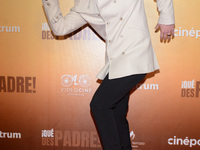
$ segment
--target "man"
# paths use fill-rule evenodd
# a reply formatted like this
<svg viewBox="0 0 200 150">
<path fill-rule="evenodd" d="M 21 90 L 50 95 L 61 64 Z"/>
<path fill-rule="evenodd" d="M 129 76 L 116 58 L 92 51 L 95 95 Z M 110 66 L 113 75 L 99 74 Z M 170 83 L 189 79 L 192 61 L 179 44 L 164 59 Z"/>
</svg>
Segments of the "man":
<svg viewBox="0 0 200 150">
<path fill-rule="evenodd" d="M 152 46 L 145 13 L 143 0 L 75 0 L 75 5 L 67 15 L 63 17 L 60 9 L 58 0 L 43 0 L 44 8 L 51 28 L 55 35 L 63 35 L 68 34 L 79 28 L 87 23 L 105 40 L 106 46 L 106 64 L 99 73 L 97 77 L 103 81 L 95 93 L 90 105 L 99 133 L 103 148 L 106 150 L 131 150 L 128 122 L 126 119 L 126 115 L 128 107 L 129 91 L 144 78 L 147 73 L 160 69 Z M 160 29 L 160 36 L 161 40 L 170 40 L 174 33 L 174 13 L 172 0 L 157 0 L 158 11 L 160 12 L 158 23 L 155 28 L 156 30 Z"/>
</svg>

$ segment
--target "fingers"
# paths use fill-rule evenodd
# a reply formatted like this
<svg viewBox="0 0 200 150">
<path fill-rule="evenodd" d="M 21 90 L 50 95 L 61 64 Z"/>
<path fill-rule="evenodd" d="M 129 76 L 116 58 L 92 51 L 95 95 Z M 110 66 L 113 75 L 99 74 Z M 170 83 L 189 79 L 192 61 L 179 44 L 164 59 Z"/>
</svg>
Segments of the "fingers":
<svg viewBox="0 0 200 150">
<path fill-rule="evenodd" d="M 155 28 L 155 30 L 158 30 L 159 26 L 159 24 L 157 24 Z"/>
<path fill-rule="evenodd" d="M 162 40 L 167 41 L 168 40 L 169 42 L 172 36 L 172 34 L 171 33 L 167 33 L 165 32 L 161 34 L 164 36 L 162 36 L 161 41 L 164 41 Z"/>
<path fill-rule="evenodd" d="M 160 40 L 163 41 L 164 35 L 162 31 L 160 31 Z"/>
<path fill-rule="evenodd" d="M 173 33 L 170 32 L 166 33 L 166 39 L 165 40 L 169 39 L 168 40 L 168 42 L 171 38 L 172 34 Z"/>
<path fill-rule="evenodd" d="M 172 32 L 172 39 L 174 39 L 175 35 L 174 29 Z"/>
<path fill-rule="evenodd" d="M 172 35 L 174 35 L 174 29 L 172 32 Z"/>
<path fill-rule="evenodd" d="M 171 38 L 171 35 L 169 36 L 168 34 L 167 38 L 169 42 Z"/>
<path fill-rule="evenodd" d="M 160 39 L 162 43 L 163 40 L 166 41 L 168 37 L 169 32 L 168 34 L 165 30 L 164 32 L 161 28 L 160 33 Z"/>
<path fill-rule="evenodd" d="M 174 36 L 174 25 L 160 25 L 160 35 L 161 43 L 164 39 L 164 41 L 168 40 L 168 42 L 171 38 L 172 37 Z"/>
<path fill-rule="evenodd" d="M 164 33 L 164 41 L 166 41 L 168 36 L 168 33 Z"/>
<path fill-rule="evenodd" d="M 155 32 L 159 32 L 158 31 L 160 27 L 160 25 L 158 23 L 155 28 Z"/>
</svg>

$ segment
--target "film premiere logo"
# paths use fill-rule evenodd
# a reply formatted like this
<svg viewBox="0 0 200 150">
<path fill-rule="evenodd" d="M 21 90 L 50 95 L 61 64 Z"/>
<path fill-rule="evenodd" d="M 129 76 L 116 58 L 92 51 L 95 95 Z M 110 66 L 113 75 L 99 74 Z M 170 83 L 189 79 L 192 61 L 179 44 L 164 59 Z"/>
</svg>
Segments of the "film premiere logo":
<svg viewBox="0 0 200 150">
<path fill-rule="evenodd" d="M 200 93 L 200 81 L 197 81 L 193 80 L 191 81 L 182 81 L 181 90 L 181 97 L 191 97 L 195 98 L 194 97 L 198 98 Z"/>
<path fill-rule="evenodd" d="M 142 150 L 144 148 L 145 144 L 145 142 L 136 142 L 135 139 L 136 136 L 133 130 L 132 132 L 131 130 L 130 135 L 131 142 L 132 148 L 134 150 Z"/>
<path fill-rule="evenodd" d="M 97 132 L 93 131 L 70 131 L 54 130 L 53 128 L 50 130 L 42 130 L 41 132 L 42 146 L 51 147 L 68 147 L 85 148 L 101 148 L 100 140 L 99 140 Z"/>
<path fill-rule="evenodd" d="M 70 131 L 54 130 L 53 128 L 50 130 L 42 130 L 41 132 L 42 146 L 54 147 L 52 146 L 58 147 L 62 146 L 63 147 L 68 147 L 91 148 L 101 148 L 101 146 L 99 138 L 97 132 L 93 131 Z M 142 150 L 145 145 L 145 142 L 136 142 L 135 139 L 136 134 L 132 131 L 131 130 L 130 135 L 132 147 L 133 150 L 138 150 L 138 148 L 141 150 Z"/>
<path fill-rule="evenodd" d="M 84 96 L 84 94 L 92 93 L 91 92 L 91 87 L 90 89 L 91 83 L 91 78 L 87 75 L 72 75 L 66 74 L 61 77 L 61 85 L 62 87 L 60 89 L 60 93 L 64 93 L 70 95 L 80 95 Z"/>
</svg>

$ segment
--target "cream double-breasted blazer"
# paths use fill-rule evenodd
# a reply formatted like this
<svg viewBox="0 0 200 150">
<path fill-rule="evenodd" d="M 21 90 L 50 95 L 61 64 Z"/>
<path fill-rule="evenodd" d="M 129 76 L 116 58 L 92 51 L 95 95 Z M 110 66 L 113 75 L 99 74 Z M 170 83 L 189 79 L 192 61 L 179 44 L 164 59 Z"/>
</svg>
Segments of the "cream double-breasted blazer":
<svg viewBox="0 0 200 150">
<path fill-rule="evenodd" d="M 146 17 L 144 5 L 144 0 L 75 0 L 74 6 L 67 15 L 63 17 L 59 4 L 59 0 L 43 0 L 43 4 L 46 15 L 51 29 L 55 35 L 59 36 L 68 34 L 79 28 L 87 23 L 89 23 L 94 30 L 106 41 L 106 59 L 105 57 L 106 64 L 99 73 L 97 77 L 102 80 L 109 73 L 109 79 L 113 79 L 135 74 L 147 73 L 152 72 L 160 68 L 159 67 L 152 45 L 147 22 Z M 158 23 L 168 25 L 175 23 L 174 18 L 173 0 L 157 0 L 158 11 L 160 12 Z"/>
</svg>

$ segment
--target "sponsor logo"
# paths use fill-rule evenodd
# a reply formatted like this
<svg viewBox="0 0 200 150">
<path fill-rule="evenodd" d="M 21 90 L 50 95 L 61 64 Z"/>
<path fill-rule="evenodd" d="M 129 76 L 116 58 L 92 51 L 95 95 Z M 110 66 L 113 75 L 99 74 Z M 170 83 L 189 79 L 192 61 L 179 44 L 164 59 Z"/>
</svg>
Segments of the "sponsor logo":
<svg viewBox="0 0 200 150">
<path fill-rule="evenodd" d="M 16 139 L 21 139 L 21 133 L 8 132 L 4 132 L 0 131 L 0 138 L 4 138 L 13 139 L 11 138 Z"/>
<path fill-rule="evenodd" d="M 145 142 L 136 142 L 135 139 L 136 136 L 134 132 L 132 131 L 131 130 L 130 135 L 131 142 L 132 148 L 134 150 L 138 150 L 138 149 L 142 150 L 142 146 L 143 148 L 145 146 Z"/>
<path fill-rule="evenodd" d="M 182 81 L 181 90 L 181 97 L 194 97 L 198 98 L 200 93 L 200 81 L 197 81 L 193 80 L 191 81 Z"/>
<path fill-rule="evenodd" d="M 168 144 L 171 145 L 176 145 L 187 146 L 191 148 L 192 147 L 196 146 L 200 146 L 200 139 L 189 139 L 187 136 L 185 139 L 179 138 L 178 139 L 175 135 L 173 138 L 169 138 L 168 140 Z"/>
<path fill-rule="evenodd" d="M 14 33 L 19 32 L 21 31 L 21 28 L 18 26 L 0 26 L 0 32 L 16 32 Z"/>
<path fill-rule="evenodd" d="M 85 94 L 91 93 L 91 78 L 87 75 L 78 75 L 80 76 L 76 75 L 73 76 L 71 75 L 66 74 L 61 77 L 61 85 L 62 87 L 60 89 L 60 93 L 64 93 L 70 95 L 80 95 L 84 96 L 84 94 Z"/>
<path fill-rule="evenodd" d="M 197 30 L 193 28 L 191 30 L 183 29 L 181 28 L 183 27 L 179 27 L 179 29 L 175 29 L 174 31 L 174 35 L 177 37 L 193 37 L 197 39 L 200 37 L 200 30 Z"/>
<path fill-rule="evenodd" d="M 80 32 L 74 31 L 76 32 L 69 33 L 72 35 L 67 39 L 72 40 L 100 40 L 96 34 L 88 27 L 85 28 L 83 27 Z M 45 40 L 53 40 L 55 39 L 47 23 L 42 23 L 42 39 Z"/>
<path fill-rule="evenodd" d="M 137 84 L 136 87 L 138 89 L 151 90 L 158 90 L 159 89 L 159 85 L 157 84 Z"/>
<path fill-rule="evenodd" d="M 91 131 L 68 131 L 56 130 L 52 129 L 50 130 L 42 130 L 41 133 L 42 142 L 42 146 L 46 146 L 53 147 L 51 146 L 60 147 L 69 147 L 84 148 L 88 147 L 89 148 L 99 148 L 101 147 L 97 132 Z"/>
<path fill-rule="evenodd" d="M 6 76 L 8 77 L 4 76 L 0 76 L 0 92 L 7 92 L 11 93 L 15 92 L 20 93 L 36 93 L 36 77 L 24 77 L 18 76 L 20 77 Z"/>
</svg>

